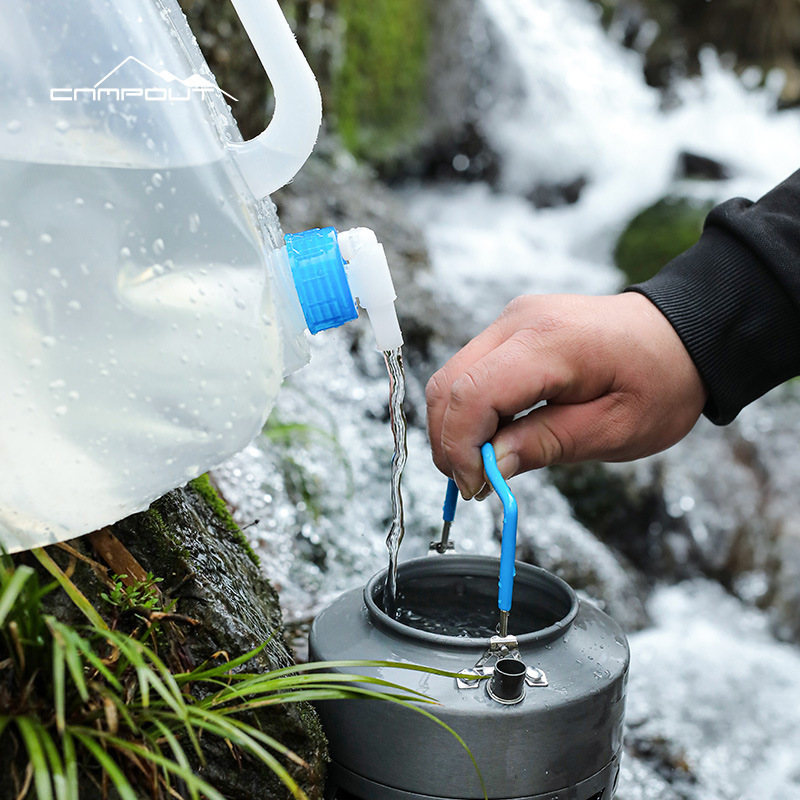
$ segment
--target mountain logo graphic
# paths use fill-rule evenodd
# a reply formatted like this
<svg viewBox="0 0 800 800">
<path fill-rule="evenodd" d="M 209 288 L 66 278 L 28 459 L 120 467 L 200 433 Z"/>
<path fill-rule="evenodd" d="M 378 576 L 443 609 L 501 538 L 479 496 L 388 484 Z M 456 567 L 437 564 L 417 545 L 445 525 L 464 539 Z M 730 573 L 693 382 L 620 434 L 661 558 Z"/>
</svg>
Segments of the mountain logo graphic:
<svg viewBox="0 0 800 800">
<path fill-rule="evenodd" d="M 194 73 L 186 78 L 180 78 L 167 70 L 155 70 L 134 56 L 128 56 L 91 87 L 70 88 L 66 87 L 51 88 L 50 97 L 51 101 L 124 100 L 135 98 L 156 102 L 171 101 L 186 101 L 197 95 L 201 96 L 208 92 L 219 92 L 233 101 L 238 101 L 235 97 L 219 88 L 216 84 L 198 73 Z M 153 75 L 157 79 L 152 86 L 123 87 L 111 86 L 107 84 L 110 78 L 127 64 L 132 62 Z"/>
</svg>

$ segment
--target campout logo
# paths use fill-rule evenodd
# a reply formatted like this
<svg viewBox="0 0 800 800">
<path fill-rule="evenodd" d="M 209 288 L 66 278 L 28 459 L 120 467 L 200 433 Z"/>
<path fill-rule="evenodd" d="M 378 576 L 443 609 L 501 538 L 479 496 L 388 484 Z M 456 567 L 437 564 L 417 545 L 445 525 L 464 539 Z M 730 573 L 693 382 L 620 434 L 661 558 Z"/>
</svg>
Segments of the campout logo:
<svg viewBox="0 0 800 800">
<path fill-rule="evenodd" d="M 137 98 L 150 102 L 187 101 L 198 96 L 203 97 L 208 93 L 219 92 L 234 101 L 238 100 L 198 73 L 194 73 L 186 78 L 179 78 L 167 70 L 158 71 L 133 56 L 128 56 L 91 87 L 66 87 L 50 88 L 50 100 L 60 102 L 126 100 Z M 145 80 L 136 86 L 116 85 L 121 77 L 120 70 L 130 63 L 152 74 L 153 78 L 146 77 L 153 85 L 147 86 Z"/>
</svg>

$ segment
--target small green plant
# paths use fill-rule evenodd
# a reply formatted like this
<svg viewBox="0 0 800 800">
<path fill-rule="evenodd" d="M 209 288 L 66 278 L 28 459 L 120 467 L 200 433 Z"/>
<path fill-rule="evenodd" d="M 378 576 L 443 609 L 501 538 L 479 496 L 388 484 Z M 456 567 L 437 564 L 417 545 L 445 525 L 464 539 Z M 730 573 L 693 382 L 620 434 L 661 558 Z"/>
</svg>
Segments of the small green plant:
<svg viewBox="0 0 800 800">
<path fill-rule="evenodd" d="M 162 610 L 162 602 L 155 585 L 164 579 L 155 576 L 149 571 L 144 581 L 138 581 L 130 585 L 126 585 L 125 580 L 128 576 L 124 574 L 116 576 L 108 592 L 103 592 L 99 595 L 109 604 L 123 610 L 138 608 L 149 610 Z"/>
<path fill-rule="evenodd" d="M 249 757 L 269 767 L 296 799 L 308 798 L 286 767 L 287 762 L 306 765 L 295 753 L 248 721 L 248 712 L 280 704 L 331 699 L 363 698 L 387 700 L 408 706 L 451 730 L 421 706 L 435 701 L 416 691 L 369 676 L 319 671 L 330 667 L 403 666 L 388 663 L 346 662 L 292 666 L 262 674 L 239 672 L 267 644 L 224 663 L 206 663 L 190 670 L 174 668 L 151 646 L 153 626 L 170 613 L 154 617 L 143 633 L 112 630 L 42 549 L 33 553 L 57 580 L 41 587 L 37 573 L 28 566 L 14 566 L 7 557 L 0 558 L 0 750 L 19 799 L 34 796 L 40 800 L 78 800 L 83 787 L 93 786 L 106 797 L 111 786 L 123 800 L 146 796 L 161 800 L 171 797 L 224 800 L 221 790 L 202 777 L 203 743 L 209 736 L 221 739 L 241 757 Z M 70 626 L 41 611 L 41 600 L 49 592 L 66 586 L 88 620 L 84 627 Z M 115 580 L 106 595 L 114 607 L 150 605 L 153 611 L 156 577 L 150 576 L 138 586 L 124 588 Z"/>
</svg>

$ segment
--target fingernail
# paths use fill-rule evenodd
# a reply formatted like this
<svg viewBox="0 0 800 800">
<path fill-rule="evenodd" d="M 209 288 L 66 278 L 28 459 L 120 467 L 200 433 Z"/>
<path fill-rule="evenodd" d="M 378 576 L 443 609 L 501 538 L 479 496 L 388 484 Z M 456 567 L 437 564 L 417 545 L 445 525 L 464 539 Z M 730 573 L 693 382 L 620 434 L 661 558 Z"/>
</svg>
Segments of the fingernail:
<svg viewBox="0 0 800 800">
<path fill-rule="evenodd" d="M 500 451 L 497 455 L 497 465 L 499 470 L 505 479 L 507 479 L 515 475 L 520 465 L 520 460 L 518 454 L 513 451 L 505 451 L 500 447 Z"/>
<path fill-rule="evenodd" d="M 493 491 L 492 485 L 486 483 L 476 496 L 475 499 L 478 501 L 483 501 L 491 495 Z"/>
<path fill-rule="evenodd" d="M 462 473 L 454 471 L 453 477 L 458 487 L 462 497 L 465 500 L 471 500 L 479 491 L 482 486 L 475 490 L 469 483 L 467 478 Z"/>
</svg>

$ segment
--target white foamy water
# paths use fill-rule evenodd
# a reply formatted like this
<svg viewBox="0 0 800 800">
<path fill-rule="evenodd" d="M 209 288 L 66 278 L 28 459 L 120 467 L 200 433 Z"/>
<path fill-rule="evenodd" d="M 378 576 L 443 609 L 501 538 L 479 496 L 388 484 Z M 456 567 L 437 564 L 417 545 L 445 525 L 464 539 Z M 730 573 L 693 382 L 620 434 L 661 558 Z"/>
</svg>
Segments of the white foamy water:
<svg viewBox="0 0 800 800">
<path fill-rule="evenodd" d="M 695 800 L 796 800 L 800 799 L 800 654 L 796 647 L 774 642 L 763 616 L 727 595 L 718 584 L 698 581 L 657 590 L 649 604 L 654 626 L 631 637 L 632 660 L 626 717 L 630 741 L 637 750 L 657 754 L 641 767 L 625 766 L 617 800 L 668 800 L 673 797 L 689 797 Z M 672 787 L 659 777 L 655 768 L 660 760 L 679 765 L 677 781 Z"/>
</svg>

